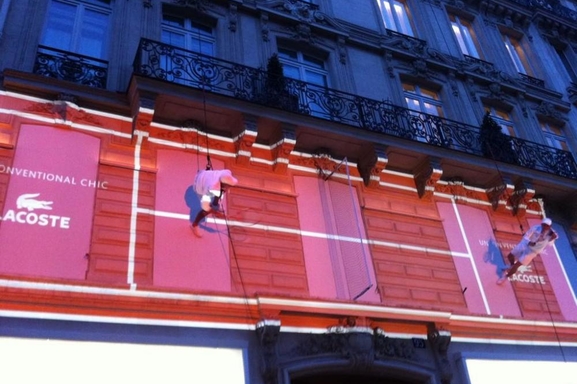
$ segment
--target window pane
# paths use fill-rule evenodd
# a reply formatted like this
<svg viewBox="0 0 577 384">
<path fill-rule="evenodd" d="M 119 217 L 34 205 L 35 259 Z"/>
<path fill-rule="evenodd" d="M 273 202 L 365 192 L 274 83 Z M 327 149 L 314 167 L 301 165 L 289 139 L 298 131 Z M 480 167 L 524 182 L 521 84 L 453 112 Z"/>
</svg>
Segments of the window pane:
<svg viewBox="0 0 577 384">
<path fill-rule="evenodd" d="M 306 77 L 305 81 L 311 83 L 322 86 L 326 86 L 327 85 L 326 76 L 322 74 L 310 71 L 305 71 L 306 75 Z"/>
<path fill-rule="evenodd" d="M 55 1 L 51 3 L 46 28 L 42 42 L 42 44 L 48 46 L 68 51 L 72 50 L 72 37 L 74 22 L 76 15 L 76 7 L 72 5 L 61 3 Z"/>
<path fill-rule="evenodd" d="M 184 28 L 184 19 L 168 15 L 163 15 L 163 24 L 169 26 L 171 26 L 179 28 Z"/>
<path fill-rule="evenodd" d="M 413 36 L 413 33 L 408 16 L 406 12 L 405 6 L 403 3 L 395 2 L 395 10 L 399 31 L 400 32 L 407 35 Z"/>
<path fill-rule="evenodd" d="M 290 64 L 283 63 L 283 72 L 285 76 L 294 79 L 300 80 L 300 72 L 298 67 L 289 65 Z"/>
<path fill-rule="evenodd" d="M 79 46 L 77 52 L 90 57 L 104 58 L 106 54 L 105 50 L 107 38 L 108 15 L 98 12 L 90 10 L 85 10 L 85 12 L 81 28 L 81 33 L 79 41 Z"/>
<path fill-rule="evenodd" d="M 185 39 L 183 34 L 181 34 L 171 31 L 163 30 L 162 33 L 162 42 L 171 45 L 182 48 L 184 48 L 185 44 Z"/>
<path fill-rule="evenodd" d="M 278 51 L 278 56 L 281 58 L 285 58 L 290 59 L 297 60 L 297 52 L 295 51 L 290 50 L 282 48 L 279 48 Z"/>
</svg>

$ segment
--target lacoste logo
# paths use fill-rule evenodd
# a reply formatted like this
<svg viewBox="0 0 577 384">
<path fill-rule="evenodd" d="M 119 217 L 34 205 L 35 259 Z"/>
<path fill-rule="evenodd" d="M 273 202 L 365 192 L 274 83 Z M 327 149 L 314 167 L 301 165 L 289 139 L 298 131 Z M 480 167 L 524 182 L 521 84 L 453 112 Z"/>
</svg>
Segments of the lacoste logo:
<svg viewBox="0 0 577 384">
<path fill-rule="evenodd" d="M 52 210 L 52 206 L 53 202 L 49 201 L 36 200 L 35 198 L 39 196 L 39 193 L 31 193 L 27 194 L 24 194 L 18 197 L 16 203 L 18 209 L 26 209 L 30 212 L 36 209 Z"/>
<path fill-rule="evenodd" d="M 532 273 L 532 266 L 530 265 L 521 265 L 518 270 L 518 272 L 519 274 Z"/>
<path fill-rule="evenodd" d="M 48 227 L 64 229 L 69 229 L 71 218 L 54 214 L 42 213 L 36 213 L 35 210 L 53 210 L 53 201 L 39 200 L 40 193 L 27 193 L 19 196 L 16 201 L 17 210 L 9 209 L 0 217 L 0 221 L 7 222 L 11 222 L 16 224 L 35 225 L 44 227 Z"/>
</svg>

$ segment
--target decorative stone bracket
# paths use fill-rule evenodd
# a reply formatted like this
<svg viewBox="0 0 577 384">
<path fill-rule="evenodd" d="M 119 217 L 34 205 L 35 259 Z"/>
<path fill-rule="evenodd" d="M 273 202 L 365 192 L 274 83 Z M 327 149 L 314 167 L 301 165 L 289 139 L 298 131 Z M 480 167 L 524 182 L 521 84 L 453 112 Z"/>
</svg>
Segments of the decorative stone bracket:
<svg viewBox="0 0 577 384">
<path fill-rule="evenodd" d="M 513 214 L 521 217 L 524 216 L 529 202 L 535 194 L 535 190 L 531 188 L 530 184 L 526 182 L 521 182 L 516 185 L 514 192 L 509 196 L 509 202 L 513 210 Z"/>
<path fill-rule="evenodd" d="M 252 156 L 252 147 L 256 139 L 257 135 L 257 118 L 253 116 L 244 116 L 244 130 L 240 134 L 236 136 L 233 140 L 235 144 L 236 152 L 236 160 L 237 164 L 242 165 L 248 165 Z"/>
<path fill-rule="evenodd" d="M 133 118 L 132 125 L 133 141 L 134 139 L 134 133 L 138 131 L 150 133 L 150 128 L 154 115 L 155 100 L 151 98 L 138 97 L 136 101 L 135 105 L 133 105 Z"/>
<path fill-rule="evenodd" d="M 274 160 L 273 169 L 275 173 L 282 174 L 286 173 L 290 160 L 289 156 L 296 144 L 295 127 L 289 124 L 285 124 L 282 128 L 282 138 L 274 144 L 272 145 L 273 157 Z"/>
<path fill-rule="evenodd" d="M 489 201 L 492 205 L 493 211 L 498 211 L 505 212 L 509 198 L 513 194 L 514 190 L 514 186 L 511 181 L 509 177 L 504 176 L 502 179 L 497 181 L 494 186 L 487 189 L 486 192 Z"/>
<path fill-rule="evenodd" d="M 388 163 L 388 159 L 384 147 L 379 147 L 377 148 L 372 148 L 364 152 L 364 153 L 360 158 L 357 167 L 365 185 L 365 186 L 375 188 L 379 186 L 381 172 L 385 169 Z"/>
<path fill-rule="evenodd" d="M 440 164 L 440 160 L 436 158 L 428 158 L 417 167 L 414 173 L 414 177 L 419 197 L 423 199 L 431 199 L 434 193 L 436 183 L 441 177 L 443 172 Z"/>
</svg>

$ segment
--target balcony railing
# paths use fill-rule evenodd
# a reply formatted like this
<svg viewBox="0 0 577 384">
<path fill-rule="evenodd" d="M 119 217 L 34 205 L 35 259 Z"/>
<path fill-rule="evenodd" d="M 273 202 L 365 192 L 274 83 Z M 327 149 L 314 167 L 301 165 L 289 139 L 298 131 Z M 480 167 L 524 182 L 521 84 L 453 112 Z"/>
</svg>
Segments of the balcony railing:
<svg viewBox="0 0 577 384">
<path fill-rule="evenodd" d="M 41 75 L 92 87 L 105 89 L 106 87 L 108 68 L 108 63 L 105 61 L 49 47 L 40 45 L 37 52 L 36 59 L 33 72 Z"/>
<path fill-rule="evenodd" d="M 134 73 L 146 77 L 184 85 L 268 106 L 344 124 L 368 131 L 389 135 L 480 156 L 491 157 L 497 160 L 577 180 L 577 166 L 571 153 L 514 137 L 497 147 L 492 146 L 490 156 L 486 150 L 479 127 L 474 126 L 412 110 L 383 101 L 378 101 L 288 78 L 276 79 L 268 77 L 265 71 L 218 59 L 147 39 L 142 39 L 134 63 Z"/>
</svg>

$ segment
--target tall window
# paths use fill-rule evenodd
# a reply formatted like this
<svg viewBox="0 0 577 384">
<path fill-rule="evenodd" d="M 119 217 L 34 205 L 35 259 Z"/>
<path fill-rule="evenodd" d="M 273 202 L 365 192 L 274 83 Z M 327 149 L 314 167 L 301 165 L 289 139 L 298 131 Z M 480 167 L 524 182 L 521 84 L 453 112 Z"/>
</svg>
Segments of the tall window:
<svg viewBox="0 0 577 384">
<path fill-rule="evenodd" d="M 577 6 L 573 1 L 569 0 L 561 0 L 560 3 L 567 8 L 568 8 L 573 11 L 577 12 Z"/>
<path fill-rule="evenodd" d="M 302 52 L 283 48 L 279 48 L 278 51 L 279 58 L 283 66 L 285 76 L 317 85 L 325 87 L 328 85 L 327 78 L 327 73 L 324 60 L 319 59 L 315 57 Z"/>
<path fill-rule="evenodd" d="M 453 32 L 458 42 L 460 48 L 463 54 L 477 58 L 480 58 L 479 50 L 477 45 L 477 41 L 475 36 L 474 31 L 470 22 L 458 16 L 454 15 L 449 15 L 451 22 Z"/>
<path fill-rule="evenodd" d="M 49 6 L 45 30 L 41 41 L 41 45 L 104 60 L 107 56 L 108 38 L 108 30 L 110 15 L 109 0 L 89 0 L 83 1 L 69 0 L 65 1 L 53 0 Z"/>
<path fill-rule="evenodd" d="M 410 21 L 408 9 L 404 2 L 396 0 L 377 0 L 380 9 L 384 24 L 386 28 L 410 36 L 414 36 L 413 30 Z"/>
<path fill-rule="evenodd" d="M 213 29 L 209 26 L 201 24 L 187 18 L 172 15 L 164 14 L 162 24 L 162 32 L 161 36 L 162 42 L 174 46 L 188 50 L 210 55 L 214 55 L 214 46 L 215 40 L 213 34 Z"/>
<path fill-rule="evenodd" d="M 509 136 L 516 136 L 514 124 L 513 123 L 510 114 L 506 111 L 502 109 L 493 107 L 485 106 L 485 112 L 489 112 L 494 121 L 501 126 L 501 131 L 505 134 Z"/>
<path fill-rule="evenodd" d="M 572 65 L 572 61 L 568 59 L 568 50 L 571 48 L 566 48 L 564 49 L 560 47 L 555 47 L 555 51 L 556 51 L 561 61 L 573 83 L 577 84 L 577 64 Z"/>
<path fill-rule="evenodd" d="M 562 129 L 558 126 L 544 122 L 541 122 L 540 124 L 546 140 L 548 145 L 555 148 L 567 151 L 569 151 L 569 147 L 568 147 L 566 138 Z"/>
<path fill-rule="evenodd" d="M 521 45 L 519 40 L 511 36 L 504 34 L 503 39 L 505 47 L 510 57 L 513 62 L 517 72 L 522 74 L 532 76 L 532 71 L 528 61 L 525 53 Z"/>
<path fill-rule="evenodd" d="M 418 85 L 403 83 L 403 87 L 406 101 L 409 109 L 418 111 L 441 117 L 443 116 L 442 104 L 439 96 L 437 92 L 433 90 L 422 87 Z"/>
<path fill-rule="evenodd" d="M 328 92 L 327 88 L 328 84 L 327 70 L 325 68 L 325 61 L 319 58 L 299 51 L 279 47 L 278 52 L 279 59 L 283 66 L 284 75 L 289 78 L 300 80 L 315 85 L 311 87 L 307 86 L 305 92 L 297 90 L 288 90 L 295 95 L 299 94 L 306 99 L 300 101 L 305 104 L 310 115 L 328 118 L 332 116 L 329 108 L 327 108 Z"/>
</svg>

